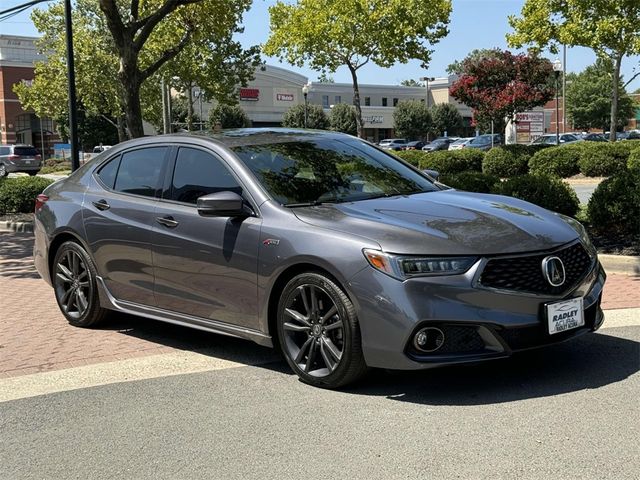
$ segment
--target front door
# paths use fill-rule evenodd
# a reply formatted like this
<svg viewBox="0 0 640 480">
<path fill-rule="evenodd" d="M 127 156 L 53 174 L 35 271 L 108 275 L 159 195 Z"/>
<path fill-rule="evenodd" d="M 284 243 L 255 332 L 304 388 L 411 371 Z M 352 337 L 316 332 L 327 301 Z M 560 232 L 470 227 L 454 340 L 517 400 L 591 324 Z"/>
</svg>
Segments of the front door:
<svg viewBox="0 0 640 480">
<path fill-rule="evenodd" d="M 155 279 L 155 295 L 158 306 L 168 310 L 258 330 L 257 286 L 257 256 L 262 219 L 258 217 L 236 218 L 199 216 L 196 206 L 197 197 L 220 191 L 234 191 L 242 195 L 244 191 L 237 179 L 222 160 L 207 150 L 190 147 L 178 147 L 169 188 L 155 210 L 155 223 L 153 231 L 153 256 Z"/>
</svg>

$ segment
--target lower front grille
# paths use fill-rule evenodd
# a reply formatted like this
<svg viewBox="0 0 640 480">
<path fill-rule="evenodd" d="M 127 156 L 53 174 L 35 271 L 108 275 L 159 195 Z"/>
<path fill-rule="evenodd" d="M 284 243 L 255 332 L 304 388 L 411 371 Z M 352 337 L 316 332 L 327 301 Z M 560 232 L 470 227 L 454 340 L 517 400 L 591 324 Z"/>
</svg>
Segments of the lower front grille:
<svg viewBox="0 0 640 480">
<path fill-rule="evenodd" d="M 585 250 L 581 243 L 576 243 L 563 249 L 547 253 L 490 259 L 486 264 L 481 274 L 479 282 L 482 286 L 504 290 L 537 294 L 560 295 L 574 287 L 588 272 L 593 263 L 589 255 Z M 556 256 L 561 259 L 565 269 L 566 276 L 564 284 L 558 287 L 552 286 L 543 275 L 542 266 L 543 259 L 550 255 Z"/>
</svg>

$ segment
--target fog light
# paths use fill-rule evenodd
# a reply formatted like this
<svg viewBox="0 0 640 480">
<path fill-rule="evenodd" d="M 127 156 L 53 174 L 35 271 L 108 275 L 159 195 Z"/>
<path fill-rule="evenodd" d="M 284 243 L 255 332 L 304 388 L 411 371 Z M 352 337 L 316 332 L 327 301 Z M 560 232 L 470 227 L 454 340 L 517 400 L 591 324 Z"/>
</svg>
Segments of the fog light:
<svg viewBox="0 0 640 480">
<path fill-rule="evenodd" d="M 434 352 L 441 348 L 444 343 L 445 337 L 443 331 L 435 327 L 428 327 L 420 329 L 415 335 L 413 342 L 415 348 L 421 352 L 430 353 Z"/>
</svg>

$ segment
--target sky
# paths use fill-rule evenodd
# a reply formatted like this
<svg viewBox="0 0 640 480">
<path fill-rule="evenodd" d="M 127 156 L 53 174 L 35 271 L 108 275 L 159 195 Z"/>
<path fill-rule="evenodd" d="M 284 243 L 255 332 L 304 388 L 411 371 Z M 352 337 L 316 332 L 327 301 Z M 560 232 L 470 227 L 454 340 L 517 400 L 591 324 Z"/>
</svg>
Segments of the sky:
<svg viewBox="0 0 640 480">
<path fill-rule="evenodd" d="M 453 10 L 449 26 L 450 34 L 433 46 L 434 53 L 428 69 L 423 71 L 417 61 L 401 64 L 385 69 L 372 65 L 365 66 L 358 73 L 359 82 L 363 84 L 399 84 L 402 80 L 411 78 L 416 79 L 425 76 L 437 77 L 446 76 L 446 67 L 454 61 L 462 59 L 474 48 L 507 48 L 505 36 L 510 30 L 507 19 L 508 15 L 518 15 L 525 0 L 453 0 Z M 252 7 L 244 16 L 245 32 L 238 37 L 246 47 L 265 42 L 269 35 L 268 7 L 276 1 L 268 0 L 254 0 Z M 0 33 L 33 36 L 39 35 L 30 19 L 27 11 L 4 22 L 0 22 Z M 568 72 L 579 72 L 595 61 L 595 55 L 591 50 L 577 47 L 568 49 L 566 68 Z M 312 81 L 318 78 L 319 73 L 306 68 L 298 68 L 285 64 L 280 64 L 276 58 L 263 57 L 268 64 L 281 66 L 305 75 Z M 630 78 L 633 73 L 633 68 L 640 69 L 640 56 L 624 58 L 622 72 L 625 77 Z M 332 76 L 336 82 L 351 83 L 350 74 L 346 68 L 341 68 Z M 26 0 L 0 0 L 0 10 L 22 3 Z M 640 88 L 640 76 L 627 87 L 630 92 Z M 557 57 L 546 52 L 545 56 L 553 60 Z"/>
</svg>

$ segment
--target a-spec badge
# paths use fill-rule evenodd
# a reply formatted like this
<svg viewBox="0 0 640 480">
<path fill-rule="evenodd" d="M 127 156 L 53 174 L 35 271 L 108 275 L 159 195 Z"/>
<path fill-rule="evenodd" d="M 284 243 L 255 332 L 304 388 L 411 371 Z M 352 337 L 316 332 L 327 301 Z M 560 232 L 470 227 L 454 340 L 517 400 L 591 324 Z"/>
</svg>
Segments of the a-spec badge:
<svg viewBox="0 0 640 480">
<path fill-rule="evenodd" d="M 275 239 L 268 238 L 270 239 L 266 239 L 263 241 L 263 245 L 268 246 L 275 246 L 279 245 L 280 241 L 281 240 Z"/>
</svg>

